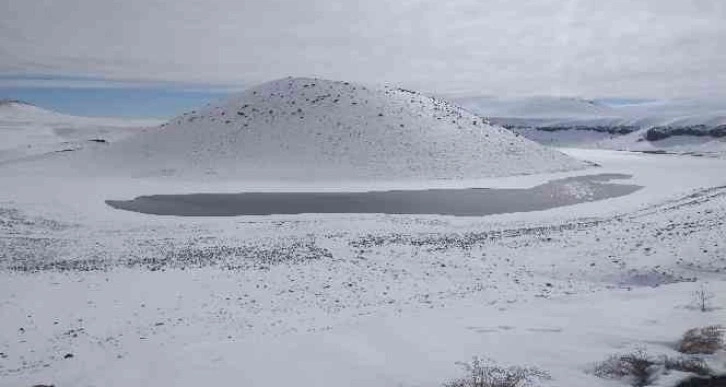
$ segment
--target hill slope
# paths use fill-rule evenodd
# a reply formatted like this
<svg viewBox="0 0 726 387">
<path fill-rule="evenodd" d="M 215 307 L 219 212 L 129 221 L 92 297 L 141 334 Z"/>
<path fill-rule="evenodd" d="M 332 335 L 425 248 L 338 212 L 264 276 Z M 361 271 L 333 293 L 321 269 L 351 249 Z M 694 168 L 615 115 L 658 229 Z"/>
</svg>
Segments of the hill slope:
<svg viewBox="0 0 726 387">
<path fill-rule="evenodd" d="M 252 88 L 221 103 L 182 115 L 164 125 L 111 147 L 99 161 L 114 164 L 114 169 L 130 169 L 135 176 L 186 176 L 215 175 L 232 178 L 263 180 L 302 180 L 306 181 L 370 179 L 383 180 L 410 179 L 460 179 L 580 169 L 583 164 L 563 154 L 543 147 L 502 128 L 489 125 L 479 117 L 449 103 L 406 90 L 387 87 L 378 89 L 350 83 L 304 78 L 286 78 Z"/>
<path fill-rule="evenodd" d="M 0 100 L 0 164 L 22 160 L 45 154 L 96 147 L 127 137 L 135 133 L 134 128 L 159 124 L 157 120 L 135 120 L 125 119 L 80 117 L 67 115 L 44 109 L 21 101 L 11 100 Z"/>
</svg>

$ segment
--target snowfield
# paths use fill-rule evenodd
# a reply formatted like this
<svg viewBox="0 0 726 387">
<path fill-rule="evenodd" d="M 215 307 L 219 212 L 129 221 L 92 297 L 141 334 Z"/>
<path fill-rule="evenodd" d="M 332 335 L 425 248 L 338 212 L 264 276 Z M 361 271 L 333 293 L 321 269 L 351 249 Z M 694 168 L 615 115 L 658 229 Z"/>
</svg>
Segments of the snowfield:
<svg viewBox="0 0 726 387">
<path fill-rule="evenodd" d="M 444 182 L 435 178 L 448 171 L 467 171 L 474 166 L 465 161 L 481 144 L 462 147 L 462 155 L 436 157 L 448 162 L 434 173 L 414 172 L 407 163 L 358 170 L 353 159 L 340 159 L 340 169 L 325 170 L 326 179 L 347 172 L 362 179 L 312 181 L 240 181 L 246 172 L 231 165 L 246 158 L 221 145 L 246 119 L 236 114 L 241 103 L 267 104 L 289 86 L 309 90 L 312 80 L 284 80 L 261 88 L 274 94 L 244 95 L 226 105 L 179 118 L 165 127 L 107 145 L 108 164 L 102 161 L 103 151 L 88 149 L 20 160 L 0 167 L 0 386 L 139 386 L 221 384 L 251 386 L 438 386 L 462 374 L 457 363 L 482 355 L 504 365 L 532 365 L 548 371 L 552 378 L 541 382 L 546 386 L 619 386 L 627 383 L 594 377 L 593 366 L 610 355 L 643 347 L 653 354 L 675 355 L 676 342 L 687 328 L 726 322 L 726 159 L 588 149 L 546 149 L 498 128 L 479 124 L 490 136 L 496 168 Z M 318 214 L 190 218 L 139 214 L 111 209 L 103 200 L 151 194 L 199 192 L 237 192 L 260 189 L 295 190 L 363 190 L 375 188 L 469 187 L 529 187 L 558 178 L 603 173 L 632 175 L 623 182 L 644 188 L 627 196 L 540 211 L 469 217 L 368 214 Z M 401 104 L 382 113 L 422 111 L 421 116 L 411 115 L 406 122 L 432 122 L 431 107 L 462 115 L 461 127 L 442 123 L 439 129 L 462 141 L 474 131 L 465 112 L 403 90 L 371 90 L 367 110 L 344 109 L 367 118 L 362 123 L 378 118 L 380 94 Z M 295 115 L 275 116 L 289 141 L 273 142 L 270 133 L 252 133 L 234 149 L 302 143 L 315 127 L 312 123 L 291 128 L 288 122 L 323 119 L 311 106 L 302 119 Z M 705 313 L 697 309 L 692 294 L 703 286 L 713 296 Z M 311 154 L 294 152 L 305 157 L 283 159 L 286 168 L 299 161 L 302 172 L 314 167 Z M 399 162 L 398 156 L 372 143 L 366 150 Z M 707 358 L 715 370 L 726 366 L 724 351 Z M 208 120 L 214 135 L 199 134 L 195 121 Z M 195 155 L 193 164 L 173 151 L 174 143 Z M 315 86 L 347 91 L 353 85 L 319 83 Z M 126 166 L 116 164 L 122 149 L 133 155 Z M 391 172 L 400 179 L 382 183 L 381 174 Z M 665 375 L 655 386 L 678 379 L 679 374 Z M 533 153 L 531 164 L 508 165 Z M 296 99 L 296 104 L 322 92 L 316 90 Z M 266 174 L 280 170 L 259 164 Z M 136 153 L 141 142 L 151 153 Z M 80 160 L 98 163 L 81 169 Z M 507 176 L 537 169 L 538 174 Z M 454 140 L 440 151 L 458 148 Z M 220 112 L 234 116 L 227 125 Z M 174 171 L 156 172 L 182 162 Z M 344 91 L 339 101 L 352 102 Z M 417 133 L 398 133 L 412 140 Z M 327 149 L 325 143 L 306 144 Z"/>
</svg>

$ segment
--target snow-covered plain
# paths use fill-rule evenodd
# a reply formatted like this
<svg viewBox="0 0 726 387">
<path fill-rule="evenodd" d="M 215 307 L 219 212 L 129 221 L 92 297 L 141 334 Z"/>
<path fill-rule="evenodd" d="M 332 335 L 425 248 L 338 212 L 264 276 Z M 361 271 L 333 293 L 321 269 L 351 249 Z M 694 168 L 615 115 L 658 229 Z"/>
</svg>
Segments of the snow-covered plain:
<svg viewBox="0 0 726 387">
<path fill-rule="evenodd" d="M 161 217 L 115 210 L 102 203 L 106 199 L 150 194 L 196 192 L 230 192 L 269 188 L 273 183 L 242 184 L 228 179 L 197 180 L 184 176 L 130 176 L 122 174 L 49 173 L 68 156 L 64 154 L 0 165 L 0 385 L 138 386 L 220 384 L 252 386 L 438 386 L 461 373 L 456 363 L 480 354 L 505 365 L 533 364 L 550 372 L 549 386 L 615 386 L 624 384 L 594 377 L 589 370 L 608 355 L 644 346 L 653 354 L 674 354 L 674 344 L 686 328 L 726 322 L 726 160 L 678 155 L 659 155 L 600 150 L 564 149 L 566 155 L 601 167 L 514 177 L 483 177 L 443 182 L 452 186 L 499 187 L 529 187 L 554 178 L 599 173 L 620 173 L 634 176 L 626 182 L 645 187 L 629 196 L 542 211 L 477 217 L 318 214 L 208 218 Z M 715 295 L 710 312 L 696 311 L 691 294 L 702 285 Z M 337 189 L 332 182 L 309 184 L 280 183 L 276 189 Z M 354 182 L 337 186 L 363 190 L 380 182 Z M 429 180 L 398 182 L 403 187 L 428 186 Z"/>
</svg>

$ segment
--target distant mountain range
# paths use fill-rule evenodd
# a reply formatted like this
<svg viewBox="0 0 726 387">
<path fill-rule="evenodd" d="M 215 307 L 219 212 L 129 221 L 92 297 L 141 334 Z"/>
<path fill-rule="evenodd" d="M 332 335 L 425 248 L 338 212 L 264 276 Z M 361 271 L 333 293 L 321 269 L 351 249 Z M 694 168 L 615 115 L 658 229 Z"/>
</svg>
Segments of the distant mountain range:
<svg viewBox="0 0 726 387">
<path fill-rule="evenodd" d="M 722 152 L 726 149 L 726 102 L 689 100 L 657 101 L 626 104 L 609 104 L 601 102 L 574 98 L 539 97 L 505 99 L 490 97 L 471 97 L 454 100 L 460 105 L 475 113 L 488 118 L 491 123 L 505 127 L 533 140 L 551 145 L 592 147 L 631 150 L 660 150 Z"/>
</svg>

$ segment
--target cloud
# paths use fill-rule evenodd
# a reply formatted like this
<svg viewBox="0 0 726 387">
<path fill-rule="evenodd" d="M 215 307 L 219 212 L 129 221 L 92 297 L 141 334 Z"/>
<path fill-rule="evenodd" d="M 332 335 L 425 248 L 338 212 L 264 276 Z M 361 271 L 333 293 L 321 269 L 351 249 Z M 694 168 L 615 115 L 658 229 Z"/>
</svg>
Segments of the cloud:
<svg viewBox="0 0 726 387">
<path fill-rule="evenodd" d="M 613 0 L 606 2 L 594 0 L 459 0 L 437 1 L 413 0 L 264 0 L 125 0 L 32 0 L 26 1 L 0 0 L 0 74 L 68 74 L 108 78 L 113 80 L 223 84 L 250 84 L 290 75 L 313 76 L 376 83 L 388 82 L 433 92 L 519 95 L 524 94 L 557 94 L 593 96 L 672 97 L 723 93 L 726 88 L 726 74 L 721 70 L 726 60 L 726 7 L 724 2 L 708 0 Z"/>
</svg>

